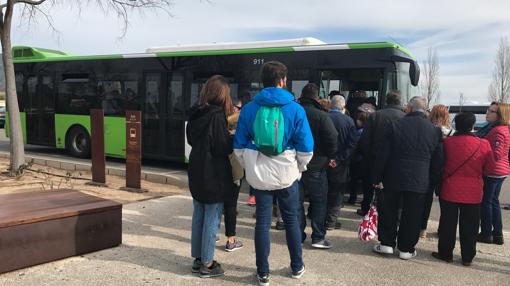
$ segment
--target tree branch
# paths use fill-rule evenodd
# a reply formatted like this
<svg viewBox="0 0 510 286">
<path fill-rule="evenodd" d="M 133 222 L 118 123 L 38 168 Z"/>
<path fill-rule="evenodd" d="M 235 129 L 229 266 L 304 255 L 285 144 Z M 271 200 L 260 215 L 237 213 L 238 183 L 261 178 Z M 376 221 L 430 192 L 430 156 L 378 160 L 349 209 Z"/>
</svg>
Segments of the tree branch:
<svg viewBox="0 0 510 286">
<path fill-rule="evenodd" d="M 31 0 L 14 0 L 14 4 L 19 3 L 23 3 L 29 5 L 39 5 L 46 1 L 46 0 L 33 1 Z"/>
</svg>

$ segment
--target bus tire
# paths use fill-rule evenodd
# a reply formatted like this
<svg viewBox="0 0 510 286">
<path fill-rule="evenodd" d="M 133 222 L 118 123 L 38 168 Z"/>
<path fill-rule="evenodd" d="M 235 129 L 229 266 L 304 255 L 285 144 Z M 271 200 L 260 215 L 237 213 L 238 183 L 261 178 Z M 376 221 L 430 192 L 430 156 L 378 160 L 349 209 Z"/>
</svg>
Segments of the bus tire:
<svg viewBox="0 0 510 286">
<path fill-rule="evenodd" d="M 91 141 L 90 136 L 85 128 L 78 126 L 73 126 L 68 132 L 66 139 L 66 148 L 71 155 L 75 157 L 82 158 L 90 158 L 91 145 Z"/>
</svg>

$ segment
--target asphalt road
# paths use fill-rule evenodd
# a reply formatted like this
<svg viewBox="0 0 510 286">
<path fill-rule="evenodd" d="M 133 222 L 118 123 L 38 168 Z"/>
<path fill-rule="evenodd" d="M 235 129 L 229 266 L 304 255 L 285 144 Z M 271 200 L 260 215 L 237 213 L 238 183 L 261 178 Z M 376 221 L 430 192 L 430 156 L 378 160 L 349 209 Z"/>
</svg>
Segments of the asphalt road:
<svg viewBox="0 0 510 286">
<path fill-rule="evenodd" d="M 56 149 L 42 146 L 26 145 L 25 149 L 27 153 L 54 159 L 60 158 L 80 162 L 90 160 L 74 158 L 68 155 L 65 150 Z M 143 165 L 144 168 L 159 172 L 165 172 L 177 170 L 183 170 L 186 168 L 181 164 L 171 164 L 167 162 L 155 161 L 151 160 L 151 161 L 144 160 Z M 502 206 L 510 206 L 510 179 L 506 180 L 500 195 L 500 202 Z M 9 150 L 9 138 L 6 138 L 4 130 L 0 128 L 0 150 L 5 152 Z M 506 231 L 510 231 L 510 210 L 502 210 L 503 220 L 503 226 Z M 430 219 L 434 220 L 439 220 L 439 205 L 436 198 L 432 208 Z M 110 164 L 123 164 L 125 160 L 114 158 L 108 158 L 107 161 Z M 242 192 L 247 193 L 248 191 L 247 186 L 243 186 Z"/>
<path fill-rule="evenodd" d="M 78 286 L 85 285 L 120 285 L 124 286 L 153 285 L 178 285 L 182 286 L 203 285 L 256 285 L 255 271 L 254 228 L 255 221 L 252 216 L 254 209 L 243 203 L 239 203 L 236 235 L 244 244 L 244 248 L 235 252 L 224 252 L 225 239 L 223 227 L 220 233 L 220 240 L 216 245 L 215 257 L 226 271 L 226 276 L 210 279 L 202 279 L 191 273 L 190 241 L 191 233 L 192 200 L 190 196 L 179 195 L 123 205 L 122 245 L 114 248 L 61 260 L 0 275 L 0 285 L 52 285 Z M 300 280 L 290 278 L 289 257 L 284 231 L 271 230 L 271 251 L 270 255 L 271 285 L 405 285 L 508 285 L 510 270 L 510 243 L 501 246 L 482 244 L 477 245 L 478 252 L 471 267 L 461 266 L 458 243 L 454 253 L 454 262 L 449 264 L 433 259 L 429 253 L 437 249 L 437 239 L 432 237 L 420 240 L 417 246 L 418 256 L 410 261 L 399 260 L 397 255 L 376 255 L 371 250 L 375 242 L 359 242 L 356 231 L 360 219 L 352 206 L 347 206 L 343 211 L 341 220 L 343 227 L 339 230 L 328 231 L 327 235 L 334 247 L 329 250 L 312 249 L 310 238 L 303 245 L 303 258 L 307 271 Z M 437 228 L 437 221 L 431 220 L 430 227 Z M 246 201 L 246 195 L 241 193 L 240 202 Z M 307 233 L 312 232 L 308 226 Z"/>
</svg>

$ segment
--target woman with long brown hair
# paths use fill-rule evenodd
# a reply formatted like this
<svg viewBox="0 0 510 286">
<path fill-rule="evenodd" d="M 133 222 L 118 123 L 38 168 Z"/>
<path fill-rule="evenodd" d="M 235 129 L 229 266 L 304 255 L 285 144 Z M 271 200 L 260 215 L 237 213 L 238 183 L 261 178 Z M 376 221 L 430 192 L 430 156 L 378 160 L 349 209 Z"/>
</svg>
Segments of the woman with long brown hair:
<svg viewBox="0 0 510 286">
<path fill-rule="evenodd" d="M 503 182 L 510 173 L 509 159 L 508 157 L 510 146 L 510 134 L 509 130 L 510 118 L 510 105 L 506 103 L 492 102 L 487 111 L 486 118 L 488 124 L 477 132 L 477 136 L 488 140 L 491 146 L 493 153 L 493 159 L 484 177 L 484 191 L 481 212 L 481 231 L 478 237 L 478 241 L 484 243 L 492 243 L 500 245 L 504 243 L 502 228 L 502 220 L 499 196 Z"/>
<path fill-rule="evenodd" d="M 429 115 L 429 119 L 436 127 L 440 128 L 444 138 L 453 135 L 454 132 L 451 126 L 448 106 L 441 104 L 436 104 L 432 109 Z M 421 238 L 425 238 L 427 234 L 428 219 L 429 219 L 432 204 L 433 200 L 433 189 L 427 195 L 425 205 L 420 235 Z"/>
<path fill-rule="evenodd" d="M 232 152 L 232 140 L 227 127 L 227 118 L 232 112 L 232 104 L 230 96 L 230 90 L 227 80 L 218 74 L 208 79 L 201 91 L 199 103 L 191 109 L 191 113 L 186 130 L 187 140 L 192 147 L 189 159 L 188 177 L 190 190 L 193 198 L 193 208 L 191 246 L 191 255 L 195 258 L 192 268 L 192 273 L 197 273 L 204 278 L 223 275 L 224 271 L 219 263 L 213 260 L 216 238 L 221 218 L 224 201 L 226 197 L 232 195 L 233 189 L 233 180 L 229 156 Z"/>
</svg>

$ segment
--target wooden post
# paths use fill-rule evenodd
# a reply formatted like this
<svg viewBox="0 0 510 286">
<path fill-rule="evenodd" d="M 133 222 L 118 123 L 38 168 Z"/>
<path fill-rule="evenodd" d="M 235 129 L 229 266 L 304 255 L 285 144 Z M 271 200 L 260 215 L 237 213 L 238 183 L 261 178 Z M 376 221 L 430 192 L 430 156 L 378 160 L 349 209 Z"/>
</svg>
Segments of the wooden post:
<svg viewBox="0 0 510 286">
<path fill-rule="evenodd" d="M 142 136 L 141 121 L 141 111 L 126 111 L 126 189 L 141 190 L 141 140 Z"/>
<path fill-rule="evenodd" d="M 91 119 L 91 146 L 92 168 L 92 184 L 104 185 L 106 183 L 105 176 L 105 163 L 104 128 L 104 113 L 102 109 L 90 109 Z"/>
</svg>

